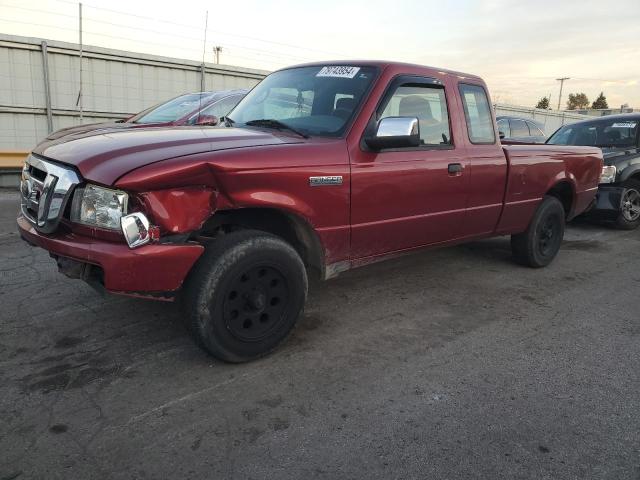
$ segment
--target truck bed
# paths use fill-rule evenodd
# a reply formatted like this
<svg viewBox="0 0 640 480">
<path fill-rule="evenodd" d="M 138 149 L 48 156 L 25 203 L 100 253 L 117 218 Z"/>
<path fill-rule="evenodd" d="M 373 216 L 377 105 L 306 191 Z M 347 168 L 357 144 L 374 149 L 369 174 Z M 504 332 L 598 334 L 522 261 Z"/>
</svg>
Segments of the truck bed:
<svg viewBox="0 0 640 480">
<path fill-rule="evenodd" d="M 587 147 L 527 144 L 529 145 L 502 145 L 507 160 L 508 173 L 505 191 L 503 211 L 497 233 L 504 234 L 522 231 L 526 228 L 541 197 L 541 192 L 548 192 L 557 182 L 562 181 L 571 187 L 574 198 L 572 211 L 568 212 L 568 220 L 586 210 L 593 198 L 598 186 L 602 165 L 602 153 L 599 148 Z"/>
</svg>

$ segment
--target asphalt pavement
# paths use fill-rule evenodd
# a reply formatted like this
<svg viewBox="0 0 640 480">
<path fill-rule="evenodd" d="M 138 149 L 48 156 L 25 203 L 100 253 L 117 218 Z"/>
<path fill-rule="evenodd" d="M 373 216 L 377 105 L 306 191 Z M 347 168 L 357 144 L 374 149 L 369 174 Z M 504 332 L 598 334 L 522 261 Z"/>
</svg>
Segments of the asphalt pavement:
<svg viewBox="0 0 640 480">
<path fill-rule="evenodd" d="M 99 294 L 81 282 L 61 276 L 46 251 L 25 245 L 15 231 L 16 192 L 0 192 L 0 479 L 559 479 L 640 479 L 640 232 L 622 232 L 580 221 L 569 226 L 561 254 L 550 267 L 534 271 L 511 262 L 508 238 L 492 239 L 452 248 L 427 251 L 348 272 L 333 281 L 312 284 L 306 311 L 292 337 L 274 354 L 257 362 L 239 365 L 223 364 L 197 349 L 182 326 L 180 311 L 172 304 Z"/>
</svg>

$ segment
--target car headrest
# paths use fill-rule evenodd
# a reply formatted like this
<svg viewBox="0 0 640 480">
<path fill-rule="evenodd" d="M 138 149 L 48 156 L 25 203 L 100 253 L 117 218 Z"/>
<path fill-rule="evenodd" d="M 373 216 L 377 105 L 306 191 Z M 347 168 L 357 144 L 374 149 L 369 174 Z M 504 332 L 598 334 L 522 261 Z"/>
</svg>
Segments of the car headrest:
<svg viewBox="0 0 640 480">
<path fill-rule="evenodd" d="M 335 111 L 336 110 L 347 110 L 351 111 L 354 109 L 355 105 L 355 99 L 351 98 L 348 98 L 344 97 L 346 98 L 341 98 L 336 101 Z"/>
<path fill-rule="evenodd" d="M 401 99 L 399 103 L 399 115 L 405 117 L 416 117 L 421 120 L 428 120 L 433 119 L 430 103 L 425 99 L 417 95 L 410 95 Z"/>
</svg>

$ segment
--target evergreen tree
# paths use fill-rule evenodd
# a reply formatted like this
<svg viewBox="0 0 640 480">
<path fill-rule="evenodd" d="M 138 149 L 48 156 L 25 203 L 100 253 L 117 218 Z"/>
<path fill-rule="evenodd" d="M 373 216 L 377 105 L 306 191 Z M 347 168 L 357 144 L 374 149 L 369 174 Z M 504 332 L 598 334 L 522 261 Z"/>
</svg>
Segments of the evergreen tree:
<svg viewBox="0 0 640 480">
<path fill-rule="evenodd" d="M 550 103 L 549 98 L 545 96 L 539 100 L 535 108 L 548 110 L 549 108 L 550 110 Z"/>
<path fill-rule="evenodd" d="M 599 96 L 597 98 L 592 104 L 591 108 L 596 109 L 605 109 L 609 108 L 608 105 L 606 98 L 603 93 L 602 91 Z"/>
</svg>

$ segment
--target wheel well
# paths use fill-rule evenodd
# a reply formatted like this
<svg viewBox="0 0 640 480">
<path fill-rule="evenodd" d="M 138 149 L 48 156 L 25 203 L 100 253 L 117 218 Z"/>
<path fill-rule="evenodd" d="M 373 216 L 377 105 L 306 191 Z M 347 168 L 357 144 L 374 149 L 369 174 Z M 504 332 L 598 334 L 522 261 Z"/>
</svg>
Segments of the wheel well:
<svg viewBox="0 0 640 480">
<path fill-rule="evenodd" d="M 574 193 L 572 185 L 566 181 L 562 181 L 553 186 L 546 194 L 556 197 L 562 204 L 564 208 L 567 220 L 569 219 L 573 208 L 574 197 Z"/>
<path fill-rule="evenodd" d="M 199 233 L 207 237 L 214 237 L 222 232 L 227 232 L 244 229 L 252 229 L 264 231 L 280 237 L 294 247 L 301 257 L 307 269 L 313 270 L 320 275 L 324 275 L 325 264 L 323 247 L 317 235 L 309 223 L 301 217 L 278 209 L 266 208 L 243 208 L 239 209 L 218 211 L 206 222 Z"/>
</svg>

